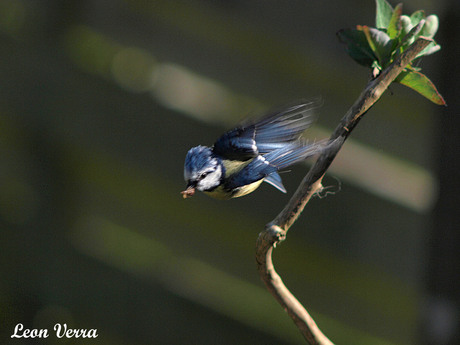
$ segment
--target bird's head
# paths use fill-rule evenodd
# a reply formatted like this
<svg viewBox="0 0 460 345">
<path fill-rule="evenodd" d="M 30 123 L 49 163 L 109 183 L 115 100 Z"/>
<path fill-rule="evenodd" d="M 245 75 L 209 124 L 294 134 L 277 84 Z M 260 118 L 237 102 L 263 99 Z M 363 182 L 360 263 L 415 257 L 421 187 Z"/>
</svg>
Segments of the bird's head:
<svg viewBox="0 0 460 345">
<path fill-rule="evenodd" d="M 222 176 L 222 163 L 214 156 L 212 150 L 208 147 L 202 146 L 198 146 L 189 150 L 186 156 L 184 168 L 184 178 L 187 183 L 187 189 L 181 192 L 184 198 L 187 198 L 193 196 L 196 190 L 203 191 L 209 191 L 219 186 Z"/>
</svg>

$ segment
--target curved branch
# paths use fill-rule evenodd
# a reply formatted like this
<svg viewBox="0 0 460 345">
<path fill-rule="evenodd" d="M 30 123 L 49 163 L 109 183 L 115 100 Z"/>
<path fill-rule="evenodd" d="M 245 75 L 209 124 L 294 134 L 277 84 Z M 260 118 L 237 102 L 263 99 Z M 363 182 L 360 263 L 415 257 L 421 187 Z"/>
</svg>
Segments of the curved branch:
<svg viewBox="0 0 460 345">
<path fill-rule="evenodd" d="M 324 175 L 345 141 L 365 113 L 377 102 L 388 87 L 403 70 L 432 40 L 420 37 L 399 57 L 386 69 L 381 72 L 378 77 L 370 81 L 358 98 L 342 119 L 329 139 L 331 143 L 327 150 L 320 155 L 315 163 L 311 168 L 286 206 L 273 221 L 267 224 L 265 230 L 260 233 L 256 245 L 256 259 L 259 273 L 267 288 L 286 311 L 293 320 L 309 344 L 314 345 L 332 345 L 333 343 L 324 335 L 306 310 L 296 298 L 288 290 L 275 270 L 272 260 L 272 253 L 277 244 L 285 240 L 287 232 L 299 216 L 308 202 L 315 193 L 321 190 L 322 186 L 321 182 Z"/>
</svg>

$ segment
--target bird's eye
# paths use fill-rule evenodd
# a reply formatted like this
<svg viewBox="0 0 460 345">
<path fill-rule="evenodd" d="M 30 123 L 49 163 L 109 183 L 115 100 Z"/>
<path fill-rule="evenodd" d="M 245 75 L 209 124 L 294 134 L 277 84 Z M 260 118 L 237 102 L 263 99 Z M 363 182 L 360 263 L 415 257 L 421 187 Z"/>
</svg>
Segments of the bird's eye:
<svg viewBox="0 0 460 345">
<path fill-rule="evenodd" d="M 200 179 L 204 179 L 207 175 L 209 173 L 205 172 L 200 175 Z"/>
</svg>

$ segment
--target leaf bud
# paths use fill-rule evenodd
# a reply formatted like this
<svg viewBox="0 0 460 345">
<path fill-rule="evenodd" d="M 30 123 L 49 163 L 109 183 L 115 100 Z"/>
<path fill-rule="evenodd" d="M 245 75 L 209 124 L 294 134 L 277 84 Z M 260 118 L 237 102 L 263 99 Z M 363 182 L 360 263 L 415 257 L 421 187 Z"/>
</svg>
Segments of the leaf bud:
<svg viewBox="0 0 460 345">
<path fill-rule="evenodd" d="M 420 35 L 429 38 L 433 38 L 437 31 L 439 26 L 439 20 L 437 16 L 435 15 L 429 15 L 426 19 L 425 24 Z"/>
</svg>

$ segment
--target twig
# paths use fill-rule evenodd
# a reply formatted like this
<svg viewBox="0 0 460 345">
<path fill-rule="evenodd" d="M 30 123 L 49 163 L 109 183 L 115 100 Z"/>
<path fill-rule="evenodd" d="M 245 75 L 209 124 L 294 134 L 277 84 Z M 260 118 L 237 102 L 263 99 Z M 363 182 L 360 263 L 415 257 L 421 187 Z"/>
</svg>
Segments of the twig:
<svg viewBox="0 0 460 345">
<path fill-rule="evenodd" d="M 259 235 L 256 246 L 256 260 L 259 273 L 267 288 L 286 311 L 293 320 L 309 344 L 314 345 L 329 345 L 333 344 L 321 331 L 304 307 L 286 287 L 275 270 L 272 260 L 272 253 L 277 244 L 285 240 L 287 232 L 299 216 L 308 202 L 314 194 L 322 189 L 321 180 L 345 141 L 365 113 L 377 102 L 388 87 L 402 71 L 432 40 L 420 37 L 399 57 L 386 69 L 381 72 L 378 77 L 370 81 L 358 98 L 342 119 L 330 138 L 331 144 L 327 150 L 320 155 L 315 163 L 304 178 L 293 196 L 285 207 L 274 220 L 267 224 L 264 230 Z"/>
</svg>

